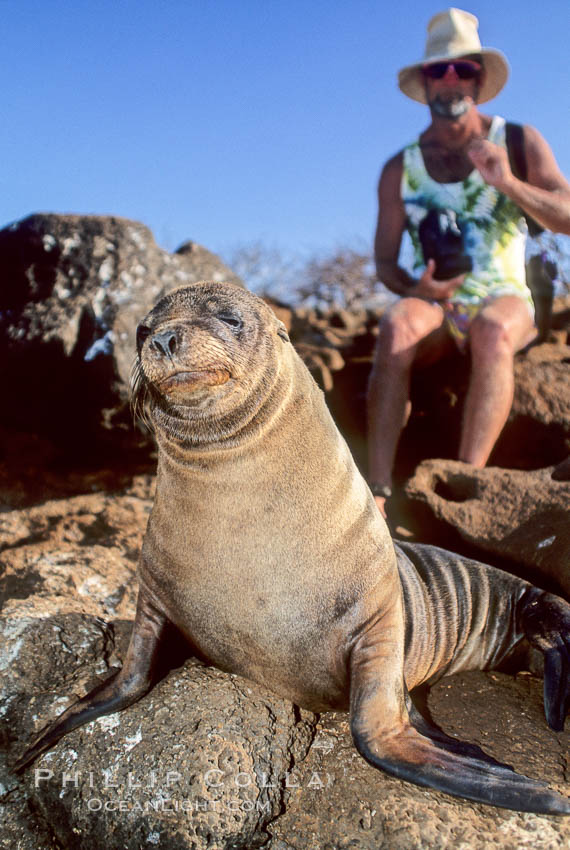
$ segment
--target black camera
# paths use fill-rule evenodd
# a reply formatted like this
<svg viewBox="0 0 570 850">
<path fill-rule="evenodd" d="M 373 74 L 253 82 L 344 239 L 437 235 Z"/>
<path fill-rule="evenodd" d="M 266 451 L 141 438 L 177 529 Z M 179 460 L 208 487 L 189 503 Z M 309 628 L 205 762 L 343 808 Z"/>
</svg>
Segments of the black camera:
<svg viewBox="0 0 570 850">
<path fill-rule="evenodd" d="M 465 253 L 463 233 L 454 210 L 445 210 L 431 209 L 419 224 L 419 236 L 426 265 L 429 259 L 434 259 L 436 263 L 433 277 L 440 280 L 446 280 L 465 273 L 471 271 L 473 266 L 471 257 Z"/>
</svg>

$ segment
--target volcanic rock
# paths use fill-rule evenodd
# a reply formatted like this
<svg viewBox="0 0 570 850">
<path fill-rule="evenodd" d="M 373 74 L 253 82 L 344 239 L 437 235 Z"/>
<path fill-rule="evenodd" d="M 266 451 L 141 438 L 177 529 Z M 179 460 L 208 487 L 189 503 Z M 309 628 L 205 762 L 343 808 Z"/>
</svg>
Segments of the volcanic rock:
<svg viewBox="0 0 570 850">
<path fill-rule="evenodd" d="M 10 430 L 44 436 L 63 449 L 67 457 L 93 455 L 99 447 L 112 446 L 118 454 L 142 444 L 133 431 L 128 405 L 129 376 L 135 350 L 135 326 L 167 290 L 203 279 L 240 281 L 218 258 L 195 243 L 186 243 L 175 255 L 158 248 L 148 228 L 138 222 L 112 217 L 45 214 L 35 214 L 0 230 L 0 264 L 3 272 L 0 293 L 0 378 L 6 403 L 1 406 L 0 425 Z"/>
<path fill-rule="evenodd" d="M 330 712 L 320 718 L 309 754 L 299 766 L 296 788 L 289 791 L 284 812 L 269 828 L 273 837 L 269 850 L 431 850 L 485 850 L 498 845 L 504 850 L 564 848 L 570 840 L 570 825 L 566 819 L 517 813 L 471 803 L 399 781 L 372 768 L 354 751 L 346 715 Z M 445 731 L 478 744 L 497 758 L 514 766 L 517 771 L 544 780 L 566 794 L 565 770 L 570 742 L 569 732 L 557 736 L 545 725 L 540 680 L 524 673 L 514 678 L 499 673 L 469 672 L 445 678 L 431 689 L 427 701 L 430 712 Z"/>
<path fill-rule="evenodd" d="M 127 490 L 116 494 L 98 493 L 51 501 L 32 508 L 0 512 L 0 608 L 5 617 L 44 617 L 58 613 L 76 612 L 106 618 L 133 618 L 136 606 L 137 584 L 135 575 L 142 539 L 152 504 L 153 477 L 140 475 Z"/>
<path fill-rule="evenodd" d="M 280 813 L 289 773 L 308 750 L 315 717 L 239 678 L 205 666 L 194 660 L 167 676 L 146 697 L 123 713 L 107 715 L 68 735 L 19 780 L 4 766 L 2 780 L 13 796 L 6 809 L 13 838 L 29 827 L 30 815 L 25 816 L 19 801 L 26 795 L 39 825 L 48 828 L 60 848 L 98 848 L 120 847 L 135 850 L 146 845 L 183 850 L 260 847 L 267 839 L 266 825 Z M 45 722 L 53 719 L 80 694 L 108 676 L 126 649 L 126 624 L 110 625 L 78 614 L 33 621 L 24 619 L 4 621 L 5 649 L 11 660 L 5 689 L 10 693 L 3 705 L 6 722 L 3 744 L 11 759 Z M 51 649 L 37 663 L 38 640 Z M 171 661 L 180 664 L 174 651 Z"/>
<path fill-rule="evenodd" d="M 526 469 L 536 469 L 558 463 L 566 457 L 570 449 L 570 384 L 569 379 L 570 347 L 565 344 L 547 343 L 530 348 L 524 355 L 517 356 L 515 360 L 515 392 L 512 410 L 491 458 L 491 463 L 507 468 Z"/>
<path fill-rule="evenodd" d="M 3 609 L 0 624 L 0 712 L 3 720 L 0 743 L 3 831 L 0 841 L 7 847 L 95 850 L 112 847 L 232 848 L 248 850 L 264 843 L 275 850 L 321 850 L 326 847 L 395 848 L 487 848 L 499 835 L 506 848 L 564 846 L 570 830 L 567 820 L 506 812 L 458 800 L 396 780 L 368 766 L 353 747 L 346 714 L 324 714 L 316 735 L 314 717 L 243 679 L 185 659 L 190 650 L 175 631 L 163 672 L 165 678 L 140 702 L 118 714 L 109 715 L 69 734 L 19 779 L 9 767 L 42 726 L 115 670 L 126 653 L 136 593 L 135 565 L 151 502 L 153 478 L 141 475 L 124 492 L 90 494 L 0 514 Z M 495 756 L 563 791 L 569 732 L 555 735 L 546 726 L 541 705 L 541 682 L 533 677 L 477 673 L 445 679 L 431 690 L 427 703 L 443 729 L 478 743 Z"/>
<path fill-rule="evenodd" d="M 553 467 L 532 471 L 493 468 L 477 469 L 457 461 L 427 460 L 421 464 L 406 485 L 406 494 L 412 502 L 412 512 L 421 517 L 421 538 L 435 544 L 454 548 L 455 536 L 477 548 L 480 552 L 506 559 L 515 573 L 526 567 L 526 577 L 570 599 L 570 482 L 553 478 Z"/>
</svg>

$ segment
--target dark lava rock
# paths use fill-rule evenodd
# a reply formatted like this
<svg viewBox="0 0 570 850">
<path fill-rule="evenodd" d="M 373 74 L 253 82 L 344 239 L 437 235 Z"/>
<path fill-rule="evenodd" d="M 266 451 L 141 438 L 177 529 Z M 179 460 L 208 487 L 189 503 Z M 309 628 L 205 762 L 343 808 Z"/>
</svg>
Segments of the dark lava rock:
<svg viewBox="0 0 570 850">
<path fill-rule="evenodd" d="M 172 255 L 157 246 L 148 228 L 137 222 L 113 217 L 36 214 L 0 230 L 0 375 L 5 403 L 0 406 L 0 426 L 9 431 L 43 436 L 62 450 L 67 458 L 91 457 L 95 463 L 98 449 L 113 450 L 120 455 L 149 443 L 135 434 L 128 409 L 129 377 L 135 350 L 136 324 L 167 290 L 203 279 L 240 281 L 217 257 L 194 243 L 187 243 Z"/>
</svg>

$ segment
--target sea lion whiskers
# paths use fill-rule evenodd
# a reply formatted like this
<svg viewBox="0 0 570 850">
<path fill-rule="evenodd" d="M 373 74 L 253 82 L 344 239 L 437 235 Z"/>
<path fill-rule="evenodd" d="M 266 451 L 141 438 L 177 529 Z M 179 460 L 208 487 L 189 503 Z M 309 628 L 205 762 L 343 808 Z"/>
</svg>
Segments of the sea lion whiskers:
<svg viewBox="0 0 570 850">
<path fill-rule="evenodd" d="M 150 416 L 149 403 L 149 389 L 144 372 L 139 354 L 137 352 L 131 368 L 130 381 L 130 407 L 134 420 L 140 423 L 152 433 L 154 432 L 154 425 Z"/>
</svg>

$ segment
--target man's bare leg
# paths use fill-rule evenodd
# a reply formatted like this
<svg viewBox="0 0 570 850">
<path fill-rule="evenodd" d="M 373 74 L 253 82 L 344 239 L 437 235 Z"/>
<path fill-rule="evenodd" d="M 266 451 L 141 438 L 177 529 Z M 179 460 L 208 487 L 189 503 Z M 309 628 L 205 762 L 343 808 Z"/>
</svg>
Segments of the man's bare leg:
<svg viewBox="0 0 570 850">
<path fill-rule="evenodd" d="M 480 468 L 484 467 L 507 419 L 512 405 L 514 390 L 514 354 L 530 342 L 536 332 L 527 305 L 520 297 L 508 295 L 497 298 L 484 307 L 471 324 L 469 335 L 472 362 L 470 382 L 465 404 L 459 453 L 459 459 Z"/>
<path fill-rule="evenodd" d="M 398 439 L 409 414 L 409 387 L 412 364 L 418 360 L 434 360 L 443 354 L 450 340 L 444 326 L 444 314 L 440 306 L 421 299 L 408 297 L 397 302 L 382 317 L 368 389 L 368 428 L 369 480 L 379 485 L 392 486 L 392 471 Z M 381 512 L 385 516 L 385 497 L 375 496 L 376 502 Z"/>
</svg>

